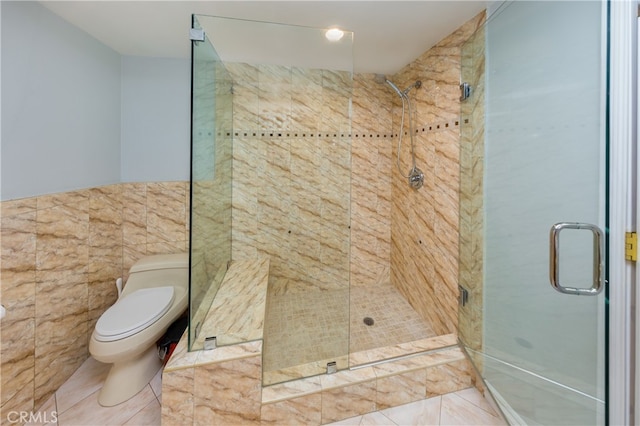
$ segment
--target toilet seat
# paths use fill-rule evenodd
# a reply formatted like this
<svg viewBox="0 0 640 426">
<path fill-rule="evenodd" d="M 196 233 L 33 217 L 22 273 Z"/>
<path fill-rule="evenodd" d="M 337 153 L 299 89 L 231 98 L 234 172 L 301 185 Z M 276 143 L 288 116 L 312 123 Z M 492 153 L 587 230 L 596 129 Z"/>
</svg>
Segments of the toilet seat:
<svg viewBox="0 0 640 426">
<path fill-rule="evenodd" d="M 103 313 L 96 324 L 95 335 L 96 340 L 106 342 L 123 339 L 139 332 L 148 327 L 168 311 L 174 300 L 174 287 L 170 286 L 139 289 L 120 299 Z"/>
</svg>

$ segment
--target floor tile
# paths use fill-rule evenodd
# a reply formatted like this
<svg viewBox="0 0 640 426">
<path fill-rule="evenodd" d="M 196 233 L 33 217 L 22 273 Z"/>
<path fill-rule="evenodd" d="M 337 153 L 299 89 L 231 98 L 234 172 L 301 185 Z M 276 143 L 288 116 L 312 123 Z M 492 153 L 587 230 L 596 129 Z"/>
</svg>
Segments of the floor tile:
<svg viewBox="0 0 640 426">
<path fill-rule="evenodd" d="M 376 412 L 370 413 L 363 415 L 361 421 L 358 425 L 367 426 L 393 426 L 397 425 L 393 421 L 383 414 L 378 411 Z"/>
<path fill-rule="evenodd" d="M 353 417 L 345 419 L 335 422 L 326 424 L 325 426 L 356 426 L 360 425 L 362 420 L 364 416 L 355 416 L 357 417 Z"/>
<path fill-rule="evenodd" d="M 122 425 L 133 417 L 141 410 L 147 406 L 151 401 L 157 401 L 155 395 L 148 384 L 143 390 L 132 398 L 125 402 L 112 407 L 103 407 L 98 404 L 98 390 L 65 412 L 59 415 L 58 420 L 59 426 L 116 425 Z"/>
<path fill-rule="evenodd" d="M 153 392 L 160 403 L 161 403 L 162 375 L 162 369 L 160 369 L 150 382 L 150 385 Z"/>
<path fill-rule="evenodd" d="M 334 360 L 347 354 L 379 347 L 399 344 L 436 336 L 429 324 L 418 314 L 391 283 L 387 282 L 373 286 L 345 288 L 328 291 L 278 292 L 282 286 L 274 285 L 268 297 L 270 301 L 265 320 L 264 372 L 273 373 L 283 370 L 292 371 L 291 367 L 313 363 L 319 360 Z M 321 374 L 325 365 L 313 374 Z M 365 324 L 366 317 L 371 325 Z"/>
<path fill-rule="evenodd" d="M 58 413 L 62 414 L 74 405 L 101 388 L 108 373 L 111 365 L 98 362 L 90 356 L 82 365 L 55 393 Z"/>
<path fill-rule="evenodd" d="M 497 417 L 481 409 L 455 393 L 442 395 L 442 400 L 440 425 L 454 426 L 455 425 L 465 426 L 470 425 L 507 425 L 504 421 Z"/>
<path fill-rule="evenodd" d="M 152 401 L 144 408 L 133 417 L 124 424 L 126 426 L 161 426 L 161 408 L 160 403 L 156 400 Z"/>
<path fill-rule="evenodd" d="M 435 397 L 383 410 L 382 413 L 398 425 L 440 425 L 441 396 Z"/>
<path fill-rule="evenodd" d="M 469 388 L 454 393 L 485 411 L 494 416 L 498 417 L 498 415 L 493 408 L 481 393 L 475 388 Z"/>
<path fill-rule="evenodd" d="M 38 426 L 53 425 L 57 425 L 57 412 L 55 395 L 53 395 L 33 414 L 34 416 L 29 423 L 25 423 L 25 426 Z"/>
</svg>

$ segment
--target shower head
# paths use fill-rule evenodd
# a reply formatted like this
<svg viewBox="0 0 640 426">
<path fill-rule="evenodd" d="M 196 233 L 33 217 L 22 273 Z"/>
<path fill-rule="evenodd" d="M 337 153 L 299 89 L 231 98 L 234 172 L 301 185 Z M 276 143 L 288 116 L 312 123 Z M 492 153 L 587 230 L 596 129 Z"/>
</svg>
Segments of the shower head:
<svg viewBox="0 0 640 426">
<path fill-rule="evenodd" d="M 403 93 L 406 95 L 412 88 L 416 88 L 418 89 L 422 86 L 422 82 L 419 80 L 417 80 L 411 85 L 405 89 Z"/>
<path fill-rule="evenodd" d="M 408 87 L 402 92 L 393 82 L 388 79 L 382 74 L 375 74 L 374 78 L 377 83 L 382 84 L 387 83 L 401 98 L 405 98 L 410 90 L 415 87 L 416 88 L 421 88 L 422 82 L 418 80 Z"/>
<path fill-rule="evenodd" d="M 375 80 L 378 84 L 382 84 L 386 83 L 389 84 L 400 97 L 403 98 L 404 96 L 403 92 L 392 82 L 386 78 L 383 74 L 375 74 Z"/>
</svg>

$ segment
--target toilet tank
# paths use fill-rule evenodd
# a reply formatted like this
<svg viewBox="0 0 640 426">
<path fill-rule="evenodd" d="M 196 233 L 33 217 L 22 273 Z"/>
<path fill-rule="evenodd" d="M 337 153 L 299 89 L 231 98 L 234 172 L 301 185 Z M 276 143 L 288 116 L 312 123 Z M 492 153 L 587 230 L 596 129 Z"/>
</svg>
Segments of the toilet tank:
<svg viewBox="0 0 640 426">
<path fill-rule="evenodd" d="M 135 263 L 129 270 L 129 277 L 124 287 L 124 294 L 131 292 L 138 289 L 155 287 L 168 286 L 180 287 L 186 290 L 188 288 L 189 270 L 189 258 L 187 253 L 181 253 L 177 254 L 173 254 L 146 256 Z"/>
</svg>

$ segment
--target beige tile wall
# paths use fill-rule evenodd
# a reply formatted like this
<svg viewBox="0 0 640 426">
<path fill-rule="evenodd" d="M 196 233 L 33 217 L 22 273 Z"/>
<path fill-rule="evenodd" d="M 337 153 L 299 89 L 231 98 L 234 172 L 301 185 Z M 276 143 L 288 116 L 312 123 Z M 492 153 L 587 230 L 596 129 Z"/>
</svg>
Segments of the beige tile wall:
<svg viewBox="0 0 640 426">
<path fill-rule="evenodd" d="M 458 195 L 460 183 L 459 170 L 459 119 L 460 109 L 459 96 L 461 46 L 481 24 L 483 17 L 479 14 L 418 58 L 393 77 L 398 87 L 405 88 L 417 80 L 422 80 L 422 88 L 412 90 L 411 94 L 416 113 L 416 147 L 417 165 L 425 174 L 424 187 L 416 191 L 410 187 L 394 166 L 392 170 L 391 246 L 391 281 L 405 296 L 416 310 L 429 321 L 437 334 L 455 333 L 457 326 L 458 262 Z M 407 174 L 411 166 L 410 151 L 410 139 L 407 134 L 402 146 L 401 157 L 402 173 Z M 399 129 L 400 115 L 400 100 L 396 95 L 396 106 L 394 112 L 394 129 Z M 394 162 L 397 150 L 393 147 Z"/>
<path fill-rule="evenodd" d="M 349 263 L 349 197 L 350 165 L 350 119 L 349 108 L 352 89 L 351 73 L 346 72 L 271 65 L 227 64 L 234 81 L 233 202 L 232 259 L 240 259 L 259 255 L 270 257 L 272 285 L 279 291 L 298 291 L 304 289 L 339 289 L 348 285 Z"/>
<path fill-rule="evenodd" d="M 98 318 L 116 299 L 115 279 L 124 275 L 132 264 L 144 255 L 186 251 L 188 238 L 188 181 L 121 184 L 2 202 L 1 236 L 1 297 L 8 314 L 1 322 L 1 411 L 30 410 L 41 405 L 76 369 L 88 356 L 88 341 Z"/>
<path fill-rule="evenodd" d="M 391 228 L 392 166 L 392 147 L 395 140 L 392 136 L 392 119 L 393 91 L 385 84 L 376 83 L 375 74 L 356 74 L 354 77 L 352 154 L 351 171 L 351 284 L 355 286 L 365 286 L 389 282 Z"/>
</svg>

